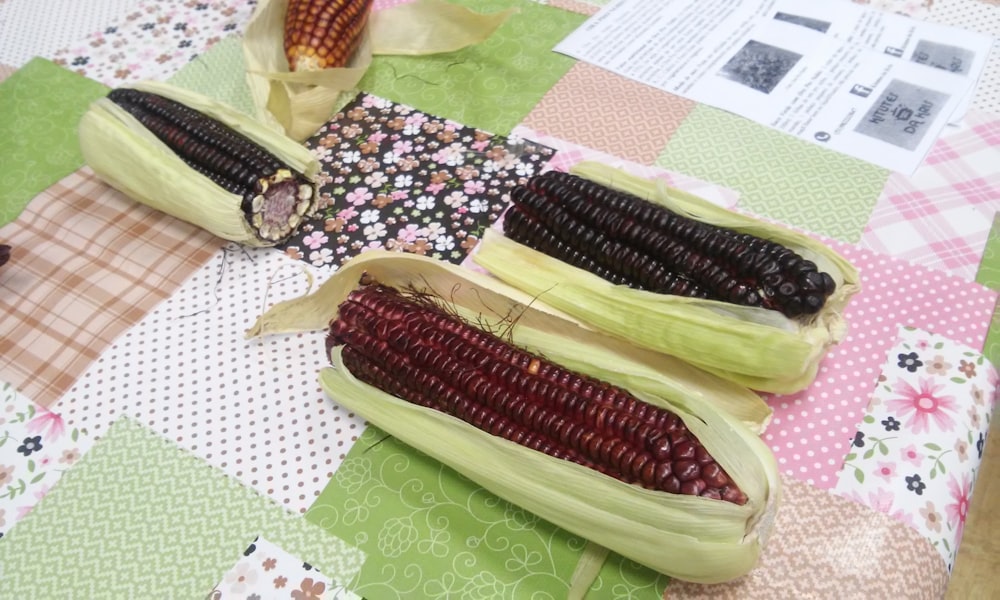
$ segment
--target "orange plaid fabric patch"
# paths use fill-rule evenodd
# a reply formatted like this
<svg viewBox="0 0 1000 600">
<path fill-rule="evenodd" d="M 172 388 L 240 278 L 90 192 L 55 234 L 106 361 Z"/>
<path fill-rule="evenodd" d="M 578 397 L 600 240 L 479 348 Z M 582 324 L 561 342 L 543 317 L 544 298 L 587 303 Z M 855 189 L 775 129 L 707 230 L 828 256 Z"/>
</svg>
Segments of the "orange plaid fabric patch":
<svg viewBox="0 0 1000 600">
<path fill-rule="evenodd" d="M 87 167 L 62 179 L 31 201 L 18 219 L 0 228 L 0 239 L 13 248 L 10 262 L 0 269 L 0 377 L 36 402 L 46 407 L 58 400 L 113 341 L 179 287 L 192 273 L 210 259 L 225 242 L 203 230 L 133 201 L 100 181 Z"/>
</svg>

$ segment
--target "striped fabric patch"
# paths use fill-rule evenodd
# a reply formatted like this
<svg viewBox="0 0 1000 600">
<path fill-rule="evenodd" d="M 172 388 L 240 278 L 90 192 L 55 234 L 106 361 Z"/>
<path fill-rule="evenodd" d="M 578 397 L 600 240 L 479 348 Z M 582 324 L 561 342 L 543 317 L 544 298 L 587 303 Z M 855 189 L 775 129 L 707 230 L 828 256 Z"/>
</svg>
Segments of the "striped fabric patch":
<svg viewBox="0 0 1000 600">
<path fill-rule="evenodd" d="M 0 229 L 0 238 L 13 248 L 10 262 L 0 269 L 0 373 L 23 394 L 46 408 L 64 394 L 84 371 L 120 335 L 171 293 L 222 246 L 222 241 L 203 230 L 128 199 L 99 180 L 89 169 L 85 168 L 68 175 L 34 199 L 17 220 Z"/>
</svg>

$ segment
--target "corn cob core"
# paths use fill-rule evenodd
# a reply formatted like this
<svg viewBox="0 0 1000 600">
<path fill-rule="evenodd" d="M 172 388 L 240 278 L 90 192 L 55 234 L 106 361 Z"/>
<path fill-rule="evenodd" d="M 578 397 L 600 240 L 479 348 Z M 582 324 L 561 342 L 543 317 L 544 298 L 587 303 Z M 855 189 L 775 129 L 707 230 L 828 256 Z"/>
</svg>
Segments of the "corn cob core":
<svg viewBox="0 0 1000 600">
<path fill-rule="evenodd" d="M 307 213 L 312 211 L 315 201 L 313 185 L 300 174 L 295 172 L 263 147 L 226 125 L 183 104 L 156 94 L 128 88 L 118 88 L 109 93 L 108 98 L 133 116 L 189 165 L 227 191 L 242 197 L 241 206 L 248 221 L 261 239 L 271 242 L 283 241 L 293 233 Z"/>
<path fill-rule="evenodd" d="M 374 0 L 291 0 L 288 5 L 285 21 L 284 47 L 290 70 L 295 71 L 317 70 L 345 66 L 360 44 L 363 32 Z"/>
<path fill-rule="evenodd" d="M 836 287 L 831 275 L 818 271 L 817 265 L 775 242 L 687 218 L 664 207 L 568 173 L 548 171 L 511 190 L 512 205 L 504 218 L 504 233 L 511 239 L 615 283 L 655 292 L 716 300 L 776 310 L 791 318 L 818 313 Z"/>
<path fill-rule="evenodd" d="M 331 323 L 326 341 L 328 350 L 340 345 L 344 365 L 356 378 L 404 400 L 452 415 L 484 431 L 560 459 L 580 464 L 625 482 L 668 493 L 696 495 L 745 505 L 748 499 L 675 413 L 642 401 L 625 390 L 573 372 L 516 347 L 449 314 L 425 298 L 405 296 L 393 288 L 371 283 L 351 292 L 338 309 L 338 317 Z"/>
<path fill-rule="evenodd" d="M 4 244 L 0 244 L 0 266 L 2 266 L 8 262 L 10 258 L 11 252 L 11 246 Z"/>
</svg>

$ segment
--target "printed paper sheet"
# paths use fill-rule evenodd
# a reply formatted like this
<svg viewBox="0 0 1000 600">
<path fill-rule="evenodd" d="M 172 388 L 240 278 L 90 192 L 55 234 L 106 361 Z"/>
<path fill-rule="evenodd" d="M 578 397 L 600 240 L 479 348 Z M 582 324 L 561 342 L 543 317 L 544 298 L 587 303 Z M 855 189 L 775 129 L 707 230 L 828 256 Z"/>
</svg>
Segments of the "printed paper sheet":
<svg viewBox="0 0 1000 600">
<path fill-rule="evenodd" d="M 960 119 L 969 104 L 993 41 L 987 36 L 892 15 L 844 0 L 819 3 L 796 3 L 789 0 L 760 0 L 756 2 L 665 0 L 652 11 L 649 4 L 634 0 L 616 0 L 556 46 L 556 50 L 668 92 L 729 111 L 804 140 L 902 173 L 914 172 L 946 124 Z"/>
</svg>

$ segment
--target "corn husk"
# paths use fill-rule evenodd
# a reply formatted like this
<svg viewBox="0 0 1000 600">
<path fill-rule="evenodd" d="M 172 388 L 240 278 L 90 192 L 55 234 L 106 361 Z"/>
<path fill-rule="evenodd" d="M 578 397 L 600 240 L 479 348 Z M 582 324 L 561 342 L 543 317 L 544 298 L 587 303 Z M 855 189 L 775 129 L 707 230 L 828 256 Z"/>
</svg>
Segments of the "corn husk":
<svg viewBox="0 0 1000 600">
<path fill-rule="evenodd" d="M 735 305 L 723 302 L 652 293 L 620 286 L 517 243 L 492 230 L 487 231 L 473 256 L 475 262 L 493 275 L 593 327 L 652 350 L 675 356 L 718 376 L 759 391 L 789 393 L 804 389 L 814 380 L 825 351 L 844 337 L 848 325 L 841 314 L 852 296 L 860 290 L 858 271 L 845 259 L 823 243 L 795 231 L 719 207 L 693 195 L 596 163 L 580 163 L 573 172 L 589 179 L 663 205 L 688 217 L 774 240 L 800 253 L 832 276 L 838 286 L 819 313 L 808 320 L 791 319 L 773 310 Z"/>
<path fill-rule="evenodd" d="M 296 72 L 290 70 L 284 49 L 285 17 L 289 0 L 260 0 L 245 31 L 243 44 L 248 84 L 258 120 L 296 140 L 305 141 L 338 110 L 344 92 L 354 89 L 369 67 L 373 55 L 428 55 L 455 51 L 487 39 L 514 11 L 510 10 L 484 15 L 441 0 L 420 0 L 372 12 L 360 46 L 346 67 Z"/>
<path fill-rule="evenodd" d="M 657 492 L 630 485 L 570 462 L 556 459 L 480 431 L 456 418 L 405 402 L 355 379 L 341 364 L 339 348 L 332 353 L 333 366 L 320 371 L 320 385 L 337 402 L 415 448 L 435 458 L 499 496 L 587 540 L 672 577 L 703 583 L 727 581 L 747 573 L 756 564 L 777 509 L 781 489 L 773 456 L 754 431 L 721 408 L 720 394 L 737 396 L 736 405 L 753 402 L 749 390 L 701 373 L 683 362 L 638 348 L 587 328 L 494 279 L 443 262 L 408 254 L 374 251 L 352 259 L 313 294 L 275 305 L 248 330 L 248 337 L 326 328 L 343 300 L 365 274 L 388 286 L 436 293 L 451 308 L 495 331 L 504 327 L 513 342 L 568 367 L 626 388 L 643 400 L 676 412 L 750 498 L 745 506 L 702 498 Z M 582 573 L 593 571 L 585 564 Z"/>
<path fill-rule="evenodd" d="M 79 143 L 86 164 L 104 181 L 135 200 L 200 227 L 224 239 L 250 246 L 271 246 L 277 242 L 261 239 L 249 224 L 241 206 L 243 198 L 225 190 L 190 167 L 133 116 L 106 97 L 93 102 L 81 119 L 78 128 Z M 224 123 L 267 149 L 291 168 L 315 183 L 320 169 L 319 162 L 305 147 L 266 127 L 241 112 L 205 96 L 166 83 L 142 82 L 128 87 L 161 95 L 191 107 Z"/>
</svg>

